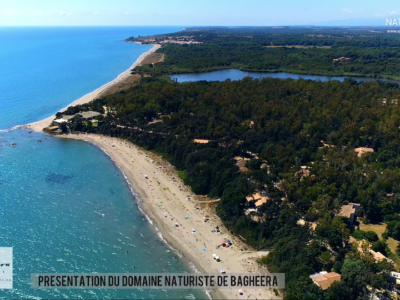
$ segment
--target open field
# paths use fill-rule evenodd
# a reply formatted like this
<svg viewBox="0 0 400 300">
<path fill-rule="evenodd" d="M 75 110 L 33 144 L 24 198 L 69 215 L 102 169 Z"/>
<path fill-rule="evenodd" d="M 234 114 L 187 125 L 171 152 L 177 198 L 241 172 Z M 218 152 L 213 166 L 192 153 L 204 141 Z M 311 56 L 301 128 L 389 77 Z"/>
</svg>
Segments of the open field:
<svg viewBox="0 0 400 300">
<path fill-rule="evenodd" d="M 372 231 L 376 232 L 381 240 L 382 240 L 382 235 L 385 231 L 387 226 L 385 223 L 379 224 L 363 224 L 361 221 L 360 223 L 360 230 L 367 231 Z M 396 249 L 399 243 L 399 241 L 393 240 L 395 239 L 389 237 L 389 238 L 387 241 L 388 246 L 390 250 L 391 250 L 393 254 L 396 254 Z"/>
<path fill-rule="evenodd" d="M 367 231 L 373 231 L 378 234 L 379 238 L 382 239 L 382 234 L 385 232 L 386 228 L 387 225 L 385 223 L 379 224 L 363 224 L 361 221 L 360 224 L 360 230 Z"/>
</svg>

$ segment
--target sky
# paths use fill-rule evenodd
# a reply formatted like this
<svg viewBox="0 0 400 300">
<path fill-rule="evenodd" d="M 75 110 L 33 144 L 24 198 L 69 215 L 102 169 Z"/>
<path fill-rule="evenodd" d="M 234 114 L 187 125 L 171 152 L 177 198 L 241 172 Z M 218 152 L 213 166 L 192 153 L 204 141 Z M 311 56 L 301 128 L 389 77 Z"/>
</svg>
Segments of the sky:
<svg viewBox="0 0 400 300">
<path fill-rule="evenodd" d="M 400 18 L 400 1 L 390 0 L 379 1 L 363 0 L 338 0 L 334 1 L 308 0 L 204 0 L 197 1 L 191 0 L 52 0 L 0 0 L 0 26 L 150 26 L 170 25 L 185 26 L 268 26 L 291 25 L 361 25 L 386 26 L 386 18 Z"/>
</svg>

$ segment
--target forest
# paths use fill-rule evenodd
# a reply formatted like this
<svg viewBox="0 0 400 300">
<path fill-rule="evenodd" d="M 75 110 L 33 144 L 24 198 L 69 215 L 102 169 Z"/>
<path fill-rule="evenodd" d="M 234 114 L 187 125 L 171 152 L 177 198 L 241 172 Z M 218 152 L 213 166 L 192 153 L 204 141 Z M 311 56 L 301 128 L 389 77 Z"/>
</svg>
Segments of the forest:
<svg viewBox="0 0 400 300">
<path fill-rule="evenodd" d="M 175 166 L 179 175 L 196 194 L 221 199 L 215 210 L 231 232 L 244 238 L 248 244 L 256 249 L 272 249 L 268 256 L 259 261 L 272 272 L 286 273 L 285 299 L 369 299 L 371 291 L 384 291 L 391 288 L 388 282 L 388 271 L 398 270 L 400 248 L 388 245 L 393 242 L 400 244 L 400 85 L 381 81 L 359 82 L 352 79 L 323 82 L 319 81 L 265 78 L 257 79 L 247 77 L 239 81 L 175 83 L 165 75 L 235 67 L 245 70 L 265 70 L 270 69 L 300 73 L 300 64 L 305 72 L 344 74 L 354 67 L 360 73 L 385 77 L 396 74 L 398 64 L 396 38 L 390 39 L 386 33 L 376 33 L 366 30 L 349 33 L 347 29 L 330 29 L 325 31 L 305 29 L 282 30 L 280 34 L 274 34 L 275 29 L 249 29 L 204 28 L 168 35 L 175 36 L 190 35 L 203 44 L 187 45 L 168 43 L 158 50 L 166 55 L 162 63 L 134 68 L 133 72 L 143 75 L 139 84 L 127 90 L 98 99 L 91 103 L 68 108 L 67 115 L 91 109 L 105 114 L 104 107 L 108 107 L 106 117 L 95 127 L 76 119 L 69 126 L 72 131 L 83 131 L 120 137 L 161 155 Z M 309 275 L 323 271 L 340 273 L 342 280 L 324 291 L 314 284 Z M 340 207 L 350 203 L 359 203 L 361 207 L 357 213 L 359 220 L 355 225 L 339 215 Z M 258 207 L 246 197 L 258 191 L 269 198 L 267 202 Z M 270 44 L 293 45 L 331 46 L 331 48 L 313 48 L 301 49 L 292 47 L 266 48 Z M 386 226 L 382 234 L 360 228 L 369 225 Z M 333 64 L 331 59 L 342 56 L 351 57 L 350 63 Z M 376 261 L 370 250 L 381 253 L 392 260 Z M 368 148 L 370 152 L 359 155 L 356 150 L 361 147 Z M 245 160 L 245 168 L 239 168 L 238 163 Z M 195 139 L 204 139 L 207 143 L 196 143 Z M 143 37 L 129 39 L 136 42 Z M 360 241 L 360 248 L 353 240 Z"/>
<path fill-rule="evenodd" d="M 287 72 L 291 73 L 335 76 L 346 75 L 398 79 L 400 72 L 399 35 L 373 29 L 316 29 L 278 28 L 244 28 L 240 29 L 197 29 L 182 31 L 168 36 L 175 37 L 189 37 L 202 44 L 181 44 L 167 43 L 157 52 L 166 54 L 165 60 L 154 67 L 150 65 L 136 68 L 135 72 L 142 74 L 151 74 L 157 76 L 168 74 L 189 73 L 194 73 L 233 68 L 245 71 L 268 72 Z M 345 57 L 351 60 L 344 62 L 333 62 L 340 57 Z M 127 41 L 143 41 L 143 37 L 127 38 Z M 153 40 L 164 40 L 166 36 L 155 36 Z"/>
<path fill-rule="evenodd" d="M 216 211 L 231 232 L 243 236 L 250 245 L 259 249 L 272 246 L 275 250 L 263 260 L 270 270 L 287 274 L 286 299 L 332 299 L 332 289 L 344 295 L 342 299 L 348 299 L 350 291 L 354 300 L 367 295 L 367 285 L 377 288 L 385 288 L 388 282 L 376 273 L 393 269 L 391 263 L 377 263 L 365 253 L 361 254 L 349 244 L 349 237 L 356 230 L 335 213 L 341 205 L 353 202 L 362 204 L 358 214 L 368 224 L 391 220 L 389 235 L 398 239 L 396 228 L 400 211 L 400 110 L 397 100 L 400 96 L 398 85 L 382 82 L 369 82 L 359 83 L 353 80 L 323 82 L 306 80 L 257 79 L 247 78 L 240 81 L 176 83 L 146 77 L 142 83 L 128 90 L 99 99 L 78 109 L 93 109 L 103 113 L 103 106 L 112 107 L 116 113 L 108 114 L 98 128 L 85 128 L 81 130 L 126 138 L 134 143 L 161 154 L 178 169 L 195 193 L 221 199 Z M 323 293 L 311 281 L 308 275 L 322 270 L 337 271 L 345 280 Z M 257 210 L 258 221 L 246 215 L 244 211 L 255 206 L 244 198 L 257 190 L 266 192 L 271 200 Z M 238 156 L 251 158 L 247 164 L 248 172 L 240 172 L 234 159 Z M 396 260 L 396 253 L 391 253 L 384 240 L 374 247 Z M 356 147 L 372 147 L 374 152 L 357 157 Z M 299 219 L 319 224 L 315 230 L 298 224 Z M 305 177 L 299 174 L 300 166 L 307 166 L 311 173 Z M 208 139 L 208 144 L 196 144 L 193 139 Z M 355 282 L 354 275 L 363 278 Z M 378 242 L 373 237 L 370 242 Z"/>
</svg>

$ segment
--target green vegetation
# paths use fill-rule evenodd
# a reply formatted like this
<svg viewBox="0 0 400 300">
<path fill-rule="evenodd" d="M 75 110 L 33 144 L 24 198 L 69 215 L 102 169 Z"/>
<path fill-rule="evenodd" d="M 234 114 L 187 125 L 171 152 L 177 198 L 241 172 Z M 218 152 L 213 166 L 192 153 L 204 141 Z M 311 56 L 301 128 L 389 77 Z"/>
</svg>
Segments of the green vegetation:
<svg viewBox="0 0 400 300">
<path fill-rule="evenodd" d="M 194 73 L 223 69 L 235 68 L 245 71 L 287 72 L 301 74 L 326 75 L 332 76 L 339 75 L 355 75 L 398 79 L 400 72 L 399 35 L 369 29 L 319 28 L 289 28 L 237 28 L 233 29 L 221 28 L 199 28 L 166 35 L 170 36 L 193 36 L 193 40 L 201 42 L 201 44 L 183 45 L 168 43 L 156 52 L 165 54 L 165 60 L 155 66 L 149 65 L 135 68 L 135 72 L 142 74 L 150 74 L 154 77 L 165 74 Z M 333 60 L 342 57 L 350 58 L 349 62 L 333 62 Z M 131 38 L 127 41 L 143 41 L 144 38 Z M 313 46 L 309 48 L 297 48 L 292 45 Z M 158 40 L 164 40 L 164 35 L 153 37 Z M 323 46 L 331 46 L 331 48 L 316 48 Z M 286 46 L 282 47 L 270 48 L 270 46 Z"/>
<path fill-rule="evenodd" d="M 371 231 L 367 231 L 367 232 L 360 230 L 358 231 L 356 231 L 351 235 L 358 240 L 367 240 L 372 243 L 377 241 L 379 240 L 378 236 L 375 232 Z"/>
<path fill-rule="evenodd" d="M 387 289 L 387 272 L 395 267 L 385 260 L 376 262 L 370 249 L 395 259 L 400 252 L 400 247 L 395 253 L 389 249 L 386 241 L 390 236 L 400 241 L 400 110 L 399 105 L 400 89 L 397 84 L 378 82 L 359 83 L 353 80 L 323 82 L 306 80 L 257 79 L 245 78 L 240 81 L 177 83 L 165 79 L 165 75 L 177 72 L 197 72 L 219 68 L 239 67 L 243 69 L 268 70 L 275 63 L 272 69 L 300 73 L 299 64 L 303 65 L 304 72 L 330 72 L 344 74 L 353 66 L 357 72 L 379 76 L 391 76 L 397 73 L 397 58 L 389 58 L 396 45 L 386 35 L 359 31 L 349 39 L 347 30 L 328 29 L 320 39 L 304 29 L 268 35 L 261 29 L 237 29 L 228 34 L 228 29 L 192 32 L 201 45 L 165 45 L 160 51 L 166 54 L 165 61 L 154 66 L 145 66 L 134 70 L 140 73 L 151 73 L 152 77 L 142 78 L 140 84 L 128 90 L 99 99 L 69 112 L 82 111 L 89 108 L 101 112 L 104 105 L 113 109 L 96 128 L 84 124 L 79 130 L 126 138 L 147 149 L 163 154 L 179 171 L 178 175 L 195 193 L 221 199 L 217 207 L 217 213 L 231 232 L 241 236 L 256 249 L 273 248 L 269 255 L 260 261 L 272 272 L 285 272 L 287 282 L 285 299 L 366 299 L 369 295 L 367 287 L 375 289 Z M 355 202 L 362 204 L 358 214 L 365 224 L 387 222 L 387 228 L 380 241 L 376 232 L 356 230 L 348 220 L 337 215 L 342 205 Z M 323 270 L 339 272 L 343 279 L 324 292 L 311 281 L 309 275 Z M 248 209 L 255 208 L 254 202 L 248 202 L 245 197 L 256 191 L 268 195 L 269 200 L 252 213 L 258 221 L 245 213 Z M 333 47 L 329 49 L 269 48 L 264 47 L 272 44 L 311 45 Z M 241 173 L 235 161 L 236 156 L 251 158 L 246 164 L 249 172 Z M 344 55 L 353 58 L 349 64 L 332 64 L 332 58 Z M 351 245 L 348 240 L 351 235 L 358 240 L 367 240 L 372 247 Z M 354 150 L 359 147 L 373 148 L 373 152 L 358 156 Z M 193 139 L 208 139 L 208 143 L 196 144 Z"/>
<path fill-rule="evenodd" d="M 305 293 L 314 293 L 316 286 L 308 280 L 308 275 L 323 270 L 335 270 L 343 275 L 349 255 L 357 256 L 351 262 L 358 264 L 358 253 L 349 246 L 348 239 L 353 229 L 337 213 L 341 205 L 351 202 L 360 202 L 362 207 L 358 214 L 368 222 L 379 222 L 400 212 L 400 185 L 400 155 L 399 143 L 400 131 L 400 107 L 390 100 L 400 97 L 400 88 L 396 85 L 380 82 L 357 83 L 351 80 L 343 82 L 318 82 L 302 80 L 254 79 L 247 78 L 236 82 L 190 83 L 180 84 L 150 79 L 127 91 L 97 100 L 91 106 L 108 105 L 116 110 L 115 116 L 107 116 L 98 128 L 91 128 L 97 132 L 127 138 L 137 144 L 165 154 L 180 171 L 179 175 L 198 194 L 221 198 L 216 212 L 232 232 L 245 237 L 247 242 L 255 248 L 274 247 L 274 251 L 263 261 L 271 271 L 286 272 L 288 281 L 287 298 L 297 294 L 302 286 Z M 383 268 L 373 261 L 359 263 L 360 271 L 371 275 L 353 291 L 354 299 L 367 294 L 366 285 L 386 286 L 373 275 Z M 245 215 L 245 210 L 255 206 L 244 198 L 256 190 L 264 190 L 272 200 L 260 207 L 257 214 L 261 221 L 257 222 Z M 373 242 L 372 249 L 386 255 L 390 254 L 385 242 L 379 242 L 375 233 L 357 231 L 353 236 Z M 237 156 L 251 156 L 247 151 L 258 155 L 247 164 L 249 173 L 240 173 L 233 158 Z M 334 288 L 346 291 L 353 290 L 355 283 L 349 279 Z M 372 147 L 374 152 L 358 157 L 353 149 L 357 147 Z M 318 224 L 315 232 L 297 223 L 300 218 Z M 308 165 L 309 176 L 300 177 L 300 165 Z M 206 144 L 194 144 L 194 138 L 211 140 Z M 147 123 L 161 118 L 163 122 Z M 254 127 L 249 127 L 249 119 L 254 122 Z M 268 166 L 261 168 L 263 160 Z M 384 98 L 388 100 L 386 105 L 382 102 Z M 298 281 L 304 280 L 303 287 Z"/>
</svg>

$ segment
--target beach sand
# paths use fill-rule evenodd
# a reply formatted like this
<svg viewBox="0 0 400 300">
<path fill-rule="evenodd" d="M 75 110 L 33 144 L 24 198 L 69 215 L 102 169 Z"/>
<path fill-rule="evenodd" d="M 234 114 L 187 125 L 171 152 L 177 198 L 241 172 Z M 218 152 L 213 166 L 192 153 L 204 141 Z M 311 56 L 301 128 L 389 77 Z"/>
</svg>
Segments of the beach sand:
<svg viewBox="0 0 400 300">
<path fill-rule="evenodd" d="M 175 168 L 158 155 L 141 148 L 124 139 L 94 134 L 68 134 L 60 137 L 82 140 L 96 145 L 109 155 L 126 176 L 135 191 L 139 194 L 139 205 L 156 225 L 162 238 L 196 266 L 200 272 L 219 273 L 222 268 L 228 273 L 241 273 L 256 272 L 265 273 L 267 269 L 261 269 L 255 260 L 268 254 L 268 252 L 252 251 L 238 238 L 230 234 L 214 211 L 213 204 L 202 203 L 178 177 Z M 249 289 L 243 288 L 244 296 L 238 296 L 239 287 L 234 289 L 220 289 L 211 292 L 213 298 L 234 299 L 240 298 L 247 299 L 281 299 L 273 294 L 273 290 L 263 289 Z M 233 242 L 233 246 L 228 248 L 218 247 L 226 238 Z M 213 253 L 221 258 L 220 263 L 213 259 Z M 212 232 L 219 225 L 220 233 Z M 208 221 L 204 222 L 205 215 L 209 217 Z M 196 233 L 191 233 L 194 228 Z M 196 205 L 200 209 L 195 209 Z"/>
<path fill-rule="evenodd" d="M 92 101 L 96 99 L 105 91 L 112 86 L 117 85 L 125 81 L 128 77 L 132 76 L 131 74 L 131 70 L 142 63 L 149 54 L 154 52 L 162 46 L 158 44 L 154 44 L 152 48 L 148 51 L 142 54 L 131 67 L 122 73 L 115 79 L 104 85 L 100 87 L 94 91 L 85 95 L 72 103 L 63 109 L 60 110 L 61 112 L 65 110 L 70 106 L 87 103 Z M 55 114 L 45 119 L 35 122 L 22 126 L 20 128 L 28 128 L 41 133 L 43 128 L 48 127 L 55 118 Z"/>
<path fill-rule="evenodd" d="M 268 254 L 268 252 L 251 251 L 240 239 L 233 236 L 226 230 L 221 221 L 216 215 L 211 203 L 200 203 L 200 198 L 193 194 L 190 189 L 178 178 L 176 169 L 160 157 L 144 150 L 125 140 L 111 137 L 91 134 L 71 134 L 59 137 L 82 140 L 95 144 L 108 154 L 119 168 L 123 171 L 136 192 L 140 195 L 139 204 L 149 216 L 156 224 L 162 239 L 176 249 L 196 267 L 200 272 L 219 273 L 222 268 L 228 273 L 267 272 L 266 268 L 261 270 L 255 259 L 257 259 Z M 216 299 L 279 299 L 282 297 L 276 297 L 272 290 L 264 289 L 250 289 L 242 288 L 244 295 L 240 296 L 237 289 L 221 289 L 211 291 L 212 297 Z M 75 101 L 71 105 L 87 103 L 95 99 L 108 88 L 119 85 L 129 77 L 132 69 L 143 62 L 147 55 L 158 49 L 161 45 L 154 45 L 152 49 L 141 55 L 133 65 L 114 80 Z M 20 127 L 40 132 L 54 120 L 55 116 Z M 233 246 L 229 248 L 216 247 L 221 244 L 225 237 L 233 241 Z M 221 259 L 220 263 L 214 260 L 212 254 L 217 254 Z M 212 232 L 218 225 L 221 233 Z M 209 221 L 204 223 L 204 216 L 209 216 Z M 175 223 L 179 223 L 179 227 L 175 227 Z M 196 204 L 200 209 L 194 209 Z M 192 233 L 193 227 L 197 233 Z M 148 180 L 144 176 L 148 174 Z"/>
</svg>

